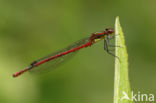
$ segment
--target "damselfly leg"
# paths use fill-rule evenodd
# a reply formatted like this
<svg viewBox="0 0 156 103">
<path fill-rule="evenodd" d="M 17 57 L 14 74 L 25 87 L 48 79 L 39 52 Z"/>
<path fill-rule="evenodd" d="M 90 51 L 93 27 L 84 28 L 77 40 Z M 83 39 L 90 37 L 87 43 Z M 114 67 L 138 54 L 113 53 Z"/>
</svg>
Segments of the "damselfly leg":
<svg viewBox="0 0 156 103">
<path fill-rule="evenodd" d="M 111 39 L 114 39 L 115 37 L 115 35 L 111 37 L 110 36 L 109 34 L 104 40 L 104 50 L 109 54 L 118 59 L 120 63 L 120 58 L 110 51 L 114 51 L 116 49 L 109 49 L 109 47 L 120 47 L 122 46 L 113 45 L 109 44 Z"/>
</svg>

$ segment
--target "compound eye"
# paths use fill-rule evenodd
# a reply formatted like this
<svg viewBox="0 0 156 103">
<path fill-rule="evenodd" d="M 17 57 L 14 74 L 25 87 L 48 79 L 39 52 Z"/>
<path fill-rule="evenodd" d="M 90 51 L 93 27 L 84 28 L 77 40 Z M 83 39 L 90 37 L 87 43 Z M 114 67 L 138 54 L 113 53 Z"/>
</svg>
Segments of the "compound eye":
<svg viewBox="0 0 156 103">
<path fill-rule="evenodd" d="M 108 28 L 104 29 L 107 31 L 110 29 Z"/>
</svg>

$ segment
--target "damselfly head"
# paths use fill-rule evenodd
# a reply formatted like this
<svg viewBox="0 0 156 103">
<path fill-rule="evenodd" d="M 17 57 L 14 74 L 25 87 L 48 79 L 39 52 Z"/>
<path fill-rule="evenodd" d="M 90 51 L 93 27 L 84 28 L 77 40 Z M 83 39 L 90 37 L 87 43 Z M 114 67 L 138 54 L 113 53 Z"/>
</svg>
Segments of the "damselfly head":
<svg viewBox="0 0 156 103">
<path fill-rule="evenodd" d="M 114 33 L 114 29 L 110 28 L 106 28 L 105 31 L 109 34 L 110 34 Z"/>
</svg>

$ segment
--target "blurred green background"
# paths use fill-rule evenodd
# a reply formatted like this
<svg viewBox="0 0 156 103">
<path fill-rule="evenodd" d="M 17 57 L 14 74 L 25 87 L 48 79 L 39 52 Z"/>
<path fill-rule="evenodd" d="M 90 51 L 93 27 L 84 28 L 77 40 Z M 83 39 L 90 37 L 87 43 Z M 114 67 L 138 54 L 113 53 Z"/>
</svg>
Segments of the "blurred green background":
<svg viewBox="0 0 156 103">
<path fill-rule="evenodd" d="M 114 27 L 115 19 L 116 15 L 120 17 L 120 21 L 124 31 L 129 57 L 129 76 L 132 90 L 137 93 L 139 91 L 142 93 L 149 93 L 156 94 L 156 40 L 156 0 L 137 1 L 135 0 L 98 0 L 94 1 L 88 0 L 0 0 L 0 82 L 0 103 L 113 103 L 114 63 L 114 58 L 106 53 L 103 49 L 103 43 L 102 41 L 92 46 L 82 50 L 70 60 L 49 73 L 39 76 L 27 73 L 17 78 L 12 78 L 13 73 L 25 67 L 34 60 L 46 55 L 57 50 L 65 47 L 82 38 L 89 36 L 91 33 L 104 30 L 107 27 Z"/>
</svg>

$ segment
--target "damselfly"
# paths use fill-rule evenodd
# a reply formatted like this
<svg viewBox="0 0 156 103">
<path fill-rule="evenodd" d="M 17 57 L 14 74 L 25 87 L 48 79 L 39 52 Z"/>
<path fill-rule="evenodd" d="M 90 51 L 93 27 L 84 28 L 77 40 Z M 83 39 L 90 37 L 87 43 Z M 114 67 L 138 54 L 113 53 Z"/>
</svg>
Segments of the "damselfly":
<svg viewBox="0 0 156 103">
<path fill-rule="evenodd" d="M 111 55 L 114 55 L 112 56 L 117 57 L 112 53 L 110 52 L 108 47 L 109 45 L 109 40 L 114 37 L 112 36 L 114 32 L 114 30 L 109 28 L 106 29 L 102 32 L 100 32 L 92 33 L 90 37 L 85 38 L 79 41 L 74 43 L 66 48 L 62 50 L 52 54 L 40 59 L 33 62 L 27 67 L 25 69 L 21 70 L 20 71 L 13 74 L 13 77 L 16 77 L 30 70 L 35 69 L 35 67 L 37 67 L 44 64 L 46 65 L 46 63 L 51 62 L 52 62 L 56 59 L 59 59 L 56 61 L 60 62 L 64 61 L 63 58 L 68 55 L 81 49 L 87 47 L 89 47 L 95 43 L 100 40 L 104 40 L 104 50 Z M 42 69 L 44 69 L 43 67 Z"/>
</svg>

